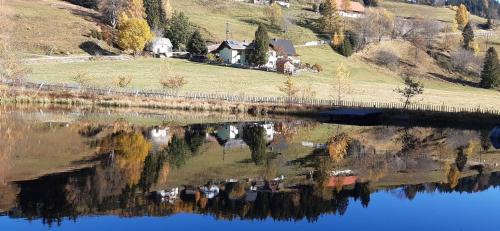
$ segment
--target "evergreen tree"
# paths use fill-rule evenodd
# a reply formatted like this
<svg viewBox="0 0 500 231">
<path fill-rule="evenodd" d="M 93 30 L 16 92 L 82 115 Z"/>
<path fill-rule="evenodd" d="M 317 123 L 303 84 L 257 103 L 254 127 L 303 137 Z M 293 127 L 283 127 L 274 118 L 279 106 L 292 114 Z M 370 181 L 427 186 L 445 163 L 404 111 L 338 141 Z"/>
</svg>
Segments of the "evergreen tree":
<svg viewBox="0 0 500 231">
<path fill-rule="evenodd" d="M 168 159 L 168 161 L 171 165 L 176 167 L 180 167 L 185 164 L 188 152 L 188 147 L 184 139 L 181 139 L 178 135 L 174 134 L 171 141 L 166 149 L 166 153 L 161 155 L 166 155 Z"/>
<path fill-rule="evenodd" d="M 249 125 L 243 128 L 243 138 L 244 142 L 248 145 L 251 151 L 251 157 L 255 164 L 262 164 L 266 156 L 266 149 L 267 149 L 265 137 L 265 131 L 263 127 L 259 125 Z"/>
<path fill-rule="evenodd" d="M 347 57 L 351 56 L 352 54 L 352 45 L 350 40 L 345 38 L 341 45 L 339 51 L 341 54 Z"/>
<path fill-rule="evenodd" d="M 469 49 L 471 48 L 471 42 L 474 41 L 474 33 L 472 27 L 470 23 L 467 23 L 463 29 L 462 33 L 463 39 L 463 44 L 464 48 Z"/>
<path fill-rule="evenodd" d="M 326 0 L 325 3 L 324 8 L 322 12 L 323 16 L 320 19 L 320 25 L 321 29 L 323 32 L 332 34 L 340 31 L 341 23 L 341 19 L 337 9 L 336 0 Z"/>
<path fill-rule="evenodd" d="M 249 56 L 249 60 L 250 64 L 254 65 L 259 66 L 266 64 L 268 61 L 269 39 L 268 33 L 266 27 L 262 25 L 260 25 L 255 33 L 255 37 L 253 43 L 253 48 Z"/>
<path fill-rule="evenodd" d="M 192 35 L 188 42 L 187 47 L 187 51 L 192 54 L 195 55 L 206 55 L 208 51 L 207 48 L 205 41 L 202 36 L 198 29 Z"/>
<path fill-rule="evenodd" d="M 150 27 L 154 30 L 161 29 L 159 28 L 164 28 L 166 21 L 166 15 L 162 5 L 162 1 L 160 0 L 144 0 L 144 7 L 146 15 L 146 19 Z"/>
<path fill-rule="evenodd" d="M 500 85 L 500 66 L 498 58 L 498 55 L 496 51 L 493 47 L 490 47 L 487 51 L 484 62 L 483 69 L 481 72 L 481 81 L 480 83 L 481 87 L 486 88 L 491 88 L 496 87 Z"/>
<path fill-rule="evenodd" d="M 170 19 L 165 32 L 165 37 L 166 37 L 170 39 L 174 49 L 178 49 L 180 48 L 182 44 L 186 44 L 189 38 L 190 24 L 188 17 L 183 14 L 185 13 L 179 12 L 175 12 L 171 20 Z"/>
</svg>

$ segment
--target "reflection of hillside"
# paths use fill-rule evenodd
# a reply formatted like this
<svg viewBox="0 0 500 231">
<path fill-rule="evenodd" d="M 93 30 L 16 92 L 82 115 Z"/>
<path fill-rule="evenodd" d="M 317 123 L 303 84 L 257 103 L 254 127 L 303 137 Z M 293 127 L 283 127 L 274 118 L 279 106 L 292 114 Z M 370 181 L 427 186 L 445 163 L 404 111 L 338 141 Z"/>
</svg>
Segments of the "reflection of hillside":
<svg viewBox="0 0 500 231">
<path fill-rule="evenodd" d="M 370 195 L 378 190 L 391 191 L 394 195 L 411 200 L 421 193 L 477 192 L 500 186 L 500 173 L 485 173 L 460 179 L 454 188 L 445 183 L 432 183 L 409 185 L 400 185 L 384 188 L 375 189 L 368 183 L 357 183 L 351 187 L 331 191 L 331 195 L 327 198 L 321 197 L 313 186 L 296 186 L 286 191 L 274 193 L 268 192 L 258 192 L 256 197 L 251 198 L 239 193 L 235 194 L 233 189 L 237 186 L 233 183 L 222 184 L 221 193 L 212 199 L 208 199 L 201 194 L 189 194 L 181 193 L 180 199 L 176 200 L 173 204 L 161 202 L 146 194 L 134 193 L 134 189 L 118 184 L 102 181 L 102 177 L 113 176 L 112 172 L 106 172 L 96 168 L 70 173 L 66 173 L 44 177 L 37 180 L 26 181 L 18 183 L 20 190 L 17 207 L 9 212 L 10 216 L 34 219 L 43 218 L 46 223 L 57 222 L 64 218 L 76 218 L 83 215 L 114 214 L 125 216 L 166 216 L 178 213 L 194 213 L 210 215 L 222 219 L 240 219 L 259 220 L 269 218 L 276 220 L 305 220 L 314 221 L 324 214 L 334 214 L 343 215 L 348 209 L 351 203 L 360 203 L 365 207 L 369 206 L 370 200 Z"/>
</svg>

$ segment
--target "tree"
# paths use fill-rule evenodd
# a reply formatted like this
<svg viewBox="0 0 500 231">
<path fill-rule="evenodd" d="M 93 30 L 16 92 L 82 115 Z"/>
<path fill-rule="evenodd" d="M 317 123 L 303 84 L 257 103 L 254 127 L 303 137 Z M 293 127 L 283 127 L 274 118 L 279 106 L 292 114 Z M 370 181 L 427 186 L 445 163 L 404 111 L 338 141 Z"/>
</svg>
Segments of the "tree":
<svg viewBox="0 0 500 231">
<path fill-rule="evenodd" d="M 190 23 L 188 17 L 182 12 L 175 12 L 171 19 L 169 20 L 165 33 L 165 37 L 169 38 L 170 39 L 174 49 L 180 49 L 180 48 L 182 44 L 186 44 L 189 38 L 190 32 Z"/>
<path fill-rule="evenodd" d="M 407 77 L 404 80 L 405 87 L 403 89 L 399 88 L 395 91 L 400 94 L 404 99 L 404 109 L 408 108 L 407 107 L 411 102 L 410 100 L 414 97 L 418 95 L 423 94 L 423 90 L 424 88 L 422 84 L 418 82 L 414 81 L 411 78 Z"/>
<path fill-rule="evenodd" d="M 328 33 L 333 35 L 335 32 L 339 32 L 342 31 L 341 26 L 342 26 L 341 21 L 342 20 L 338 12 L 337 6 L 336 4 L 336 0 L 326 0 L 324 6 L 324 8 L 322 12 L 323 16 L 319 19 L 320 27 L 320 28 L 323 32 Z"/>
<path fill-rule="evenodd" d="M 377 7 L 379 3 L 379 0 L 363 0 L 364 5 L 366 6 L 373 7 Z"/>
<path fill-rule="evenodd" d="M 121 15 L 119 23 L 118 31 L 117 42 L 120 47 L 125 50 L 129 50 L 135 53 L 142 51 L 147 43 L 153 38 L 153 34 L 150 29 L 145 19 L 139 18 L 130 18 L 125 15 Z"/>
<path fill-rule="evenodd" d="M 130 18 L 145 18 L 146 14 L 145 16 L 144 4 L 143 0 L 128 0 L 127 8 L 126 9 L 124 13 Z"/>
<path fill-rule="evenodd" d="M 383 8 L 373 11 L 373 20 L 375 21 L 372 21 L 375 30 L 378 37 L 379 42 L 381 41 L 383 36 L 385 35 L 389 36 L 392 32 L 394 27 L 395 19 L 394 14 L 393 14 L 384 8 Z"/>
<path fill-rule="evenodd" d="M 345 56 L 347 57 L 351 56 L 353 52 L 352 49 L 351 41 L 348 39 L 344 39 L 343 43 L 342 44 L 339 49 L 340 53 Z"/>
<path fill-rule="evenodd" d="M 112 28 L 116 28 L 118 21 L 119 13 L 125 8 L 127 1 L 125 0 L 101 0 L 98 5 L 98 9 L 100 13 L 101 13 L 104 19 Z"/>
<path fill-rule="evenodd" d="M 162 0 L 144 0 L 144 6 L 146 15 L 146 19 L 149 25 L 153 30 L 157 30 L 163 28 L 164 28 L 166 21 L 166 14 L 163 7 Z"/>
<path fill-rule="evenodd" d="M 133 186 L 139 183 L 141 171 L 143 167 L 144 161 L 149 152 L 151 148 L 151 144 L 145 139 L 143 135 L 137 132 L 125 133 L 127 132 L 122 132 L 114 137 L 114 152 L 116 156 L 116 161 L 117 165 L 122 172 L 126 179 L 129 186 Z"/>
<path fill-rule="evenodd" d="M 287 79 L 283 82 L 283 86 L 279 87 L 279 90 L 286 95 L 289 99 L 296 96 L 296 95 L 299 91 L 299 89 L 293 81 L 292 77 L 291 76 L 287 76 Z"/>
<path fill-rule="evenodd" d="M 174 11 L 173 13 L 173 8 L 171 4 L 171 0 L 160 0 L 162 1 L 163 9 L 165 13 L 166 19 L 168 20 L 172 18 Z"/>
<path fill-rule="evenodd" d="M 255 37 L 253 43 L 253 48 L 249 56 L 249 62 L 253 65 L 257 66 L 261 66 L 267 63 L 268 61 L 269 38 L 267 30 L 265 26 L 264 25 L 260 25 L 255 33 Z"/>
<path fill-rule="evenodd" d="M 271 25 L 275 27 L 281 28 L 283 25 L 284 24 L 283 15 L 281 8 L 277 3 L 272 3 L 270 6 L 265 8 L 264 11 L 264 15 L 271 21 Z"/>
<path fill-rule="evenodd" d="M 337 101 L 341 101 L 343 96 L 345 96 L 350 90 L 350 77 L 351 73 L 350 72 L 344 64 L 345 63 L 340 63 L 336 70 L 336 73 L 333 79 L 333 86 L 334 94 L 337 100 Z"/>
<path fill-rule="evenodd" d="M 199 30 L 195 30 L 195 31 L 192 35 L 187 45 L 187 51 L 192 54 L 197 55 L 206 55 L 208 52 L 207 46 Z"/>
<path fill-rule="evenodd" d="M 462 4 L 460 4 L 460 5 L 456 11 L 455 19 L 458 25 L 458 29 L 462 30 L 469 22 L 468 15 L 469 13 L 466 6 Z"/>
<path fill-rule="evenodd" d="M 262 164 L 266 156 L 266 149 L 267 149 L 265 137 L 265 131 L 263 127 L 257 124 L 251 124 L 253 125 L 248 125 L 243 128 L 243 137 L 244 142 L 248 145 L 251 151 L 251 158 L 256 165 Z"/>
<path fill-rule="evenodd" d="M 463 44 L 464 48 L 469 49 L 471 49 L 471 42 L 475 41 L 474 40 L 474 33 L 472 27 L 470 23 L 467 23 L 463 29 L 462 34 L 463 40 Z"/>
<path fill-rule="evenodd" d="M 170 65 L 166 62 L 165 63 L 164 61 L 160 67 L 159 74 L 161 78 L 160 83 L 163 87 L 163 88 L 172 91 L 174 91 L 176 95 L 182 87 L 187 84 L 187 82 L 184 78 L 184 77 L 174 72 Z"/>
<path fill-rule="evenodd" d="M 483 69 L 481 72 L 481 81 L 480 83 L 481 87 L 486 88 L 491 88 L 496 87 L 500 85 L 500 66 L 498 58 L 498 55 L 495 49 L 496 48 L 491 47 L 487 50 L 486 55 L 484 60 Z"/>
<path fill-rule="evenodd" d="M 169 164 L 178 168 L 185 164 L 188 152 L 188 147 L 183 138 L 182 140 L 178 135 L 174 134 L 171 141 L 166 149 L 166 153 Z"/>
</svg>

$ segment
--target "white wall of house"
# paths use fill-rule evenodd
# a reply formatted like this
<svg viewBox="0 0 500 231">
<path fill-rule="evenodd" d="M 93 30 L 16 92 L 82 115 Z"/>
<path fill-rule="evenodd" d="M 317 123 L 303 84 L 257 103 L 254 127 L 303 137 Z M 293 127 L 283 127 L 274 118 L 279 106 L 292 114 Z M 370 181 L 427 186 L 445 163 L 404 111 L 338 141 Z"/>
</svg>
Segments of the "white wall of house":
<svg viewBox="0 0 500 231">
<path fill-rule="evenodd" d="M 364 14 L 356 12 L 349 12 L 343 11 L 339 11 L 339 15 L 343 17 L 352 18 L 360 18 L 364 16 Z"/>
<path fill-rule="evenodd" d="M 243 50 L 234 50 L 227 48 L 229 47 L 224 47 L 219 53 L 220 58 L 222 58 L 223 59 L 225 63 L 232 64 L 245 64 L 246 60 L 245 55 Z"/>
<path fill-rule="evenodd" d="M 277 56 L 277 52 L 273 50 L 269 50 L 268 55 L 268 62 L 265 66 L 268 68 L 275 69 L 276 67 L 276 63 L 278 58 Z"/>
</svg>

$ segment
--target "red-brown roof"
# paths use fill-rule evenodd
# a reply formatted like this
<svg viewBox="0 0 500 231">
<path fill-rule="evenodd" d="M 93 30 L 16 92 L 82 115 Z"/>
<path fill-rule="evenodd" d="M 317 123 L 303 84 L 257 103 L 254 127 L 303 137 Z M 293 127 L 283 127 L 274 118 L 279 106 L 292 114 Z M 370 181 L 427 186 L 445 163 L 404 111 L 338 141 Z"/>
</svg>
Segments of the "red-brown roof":
<svg viewBox="0 0 500 231">
<path fill-rule="evenodd" d="M 344 0 L 336 0 L 337 8 L 339 10 L 343 11 L 360 12 L 365 12 L 365 8 L 361 3 L 354 1 L 350 1 L 350 5 L 349 9 L 345 9 L 344 4 Z"/>
</svg>

